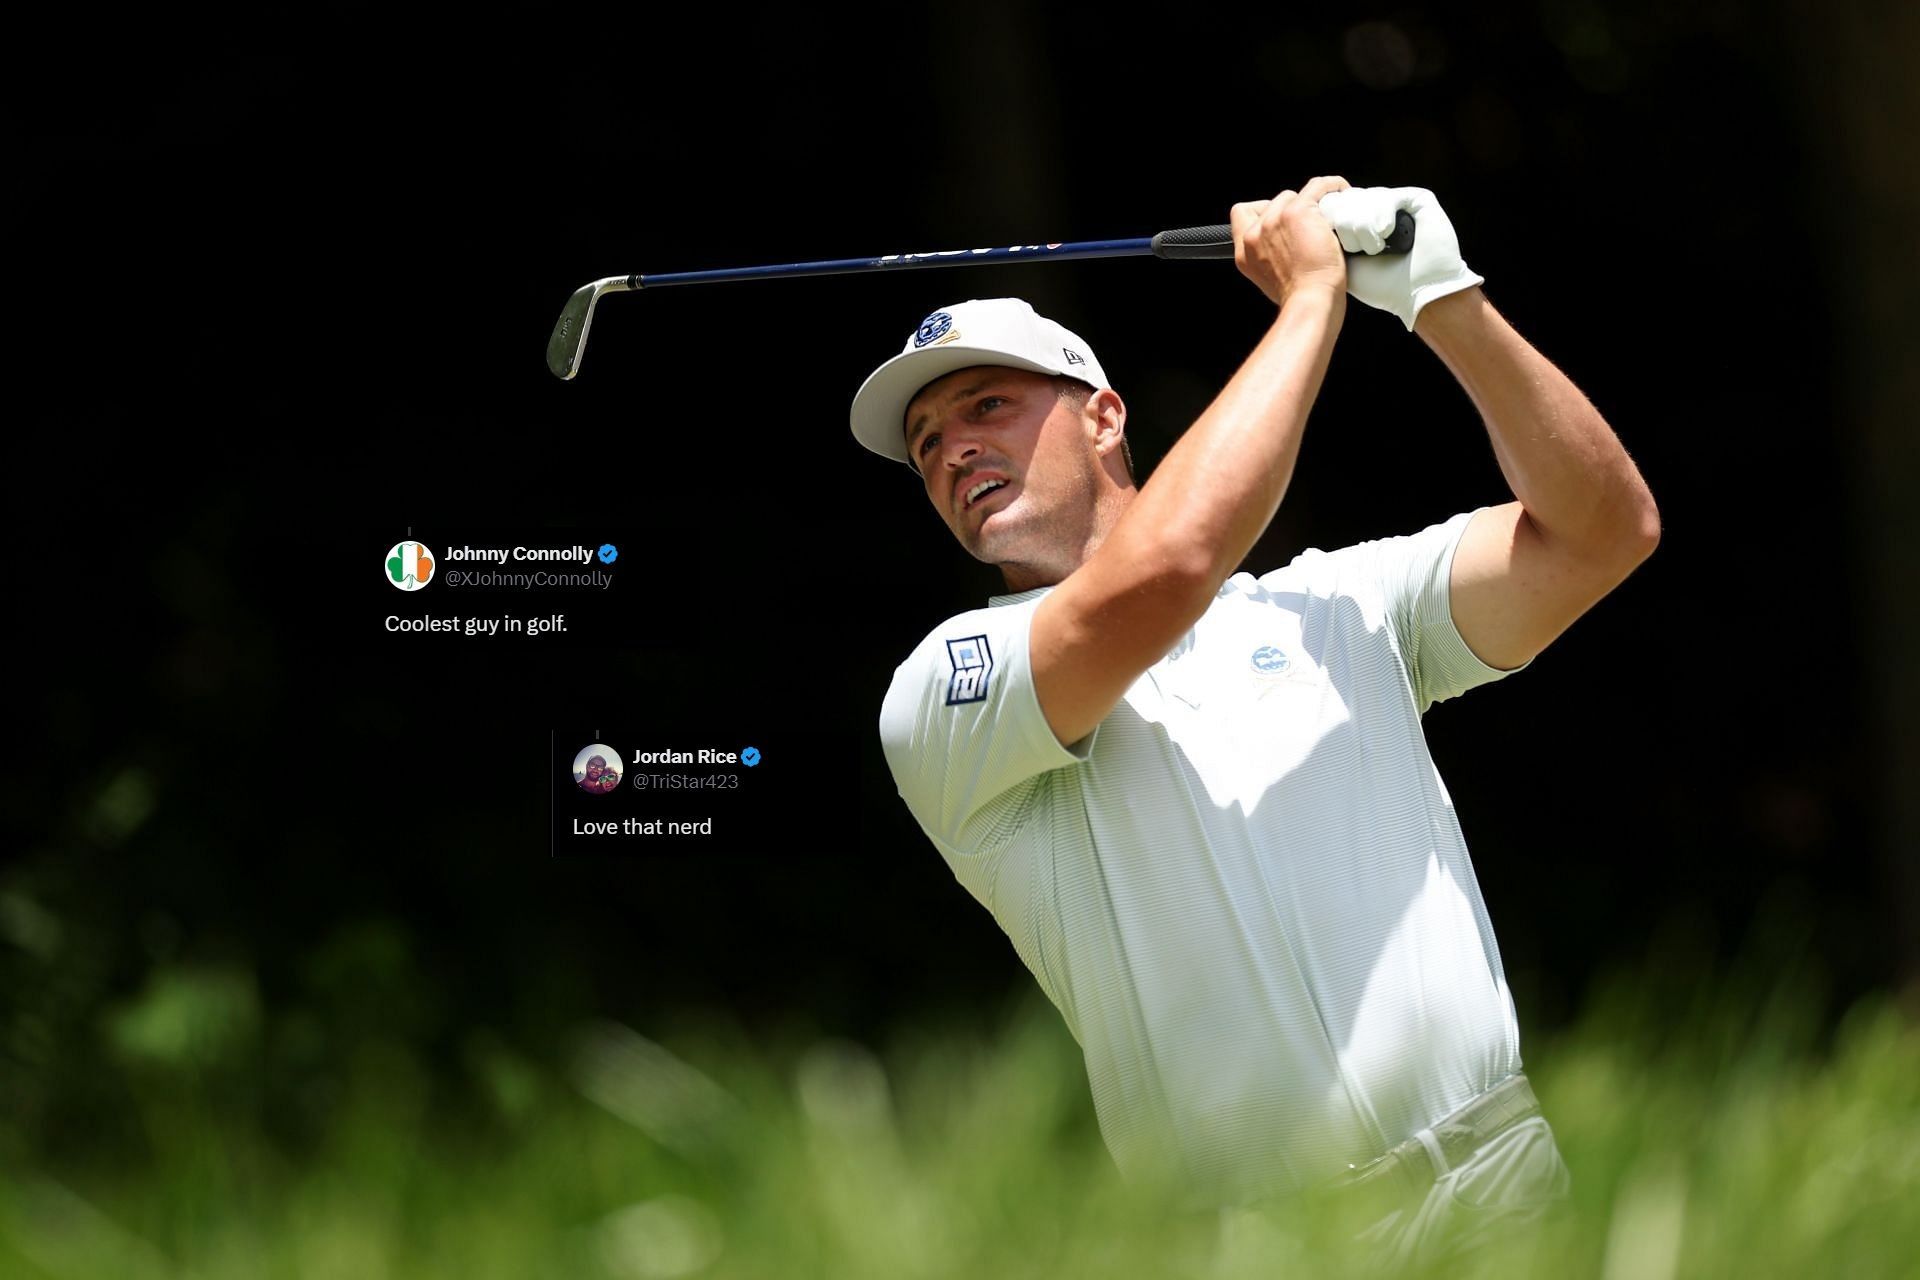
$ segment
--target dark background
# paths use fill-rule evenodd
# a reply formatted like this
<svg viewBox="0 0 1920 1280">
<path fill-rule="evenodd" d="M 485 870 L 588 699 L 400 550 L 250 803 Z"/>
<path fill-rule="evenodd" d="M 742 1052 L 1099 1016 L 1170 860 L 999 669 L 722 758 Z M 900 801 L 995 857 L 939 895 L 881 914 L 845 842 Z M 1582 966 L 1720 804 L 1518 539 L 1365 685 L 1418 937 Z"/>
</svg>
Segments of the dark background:
<svg viewBox="0 0 1920 1280">
<path fill-rule="evenodd" d="M 351 1014 L 431 1043 L 482 1022 L 528 1047 L 591 1012 L 647 1022 L 689 1005 L 851 1034 L 999 1009 L 1032 981 L 990 918 L 959 888 L 894 793 L 874 727 L 891 669 L 932 626 L 1001 589 L 946 533 L 911 477 L 852 442 L 845 410 L 859 382 L 940 304 L 1017 293 L 1087 338 L 1128 403 L 1135 461 L 1147 474 L 1256 342 L 1271 308 L 1228 264 L 1130 260 L 727 285 L 606 298 L 576 382 L 547 374 L 543 343 L 571 290 L 602 275 L 1150 233 L 1207 221 L 1320 173 L 1438 192 L 1492 301 L 1595 400 L 1642 467 L 1666 522 L 1657 555 L 1520 677 L 1432 711 L 1428 736 L 1467 835 L 1529 1034 L 1572 1018 L 1600 974 L 1682 960 L 1708 971 L 1758 955 L 1845 998 L 1919 973 L 1916 876 L 1911 307 L 1915 178 L 1903 146 L 1916 22 L 1895 6 L 1553 4 L 1501 9 L 1242 10 L 1177 31 L 1059 7 L 900 7 L 869 23 L 794 6 L 637 30 L 555 10 L 507 28 L 402 28 L 385 12 L 351 5 L 277 29 L 168 16 L 110 51 L 74 28 L 22 40 L 10 120 L 19 158 L 5 216 L 13 262 L 13 760 L 5 779 L 10 1079 L 47 1079 L 89 1049 L 93 1012 L 167 964 L 247 965 L 269 1004 L 311 999 L 315 972 L 365 964 Z M 1506 495 L 1478 417 L 1437 360 L 1387 314 L 1352 307 L 1287 498 L 1247 568 L 1424 525 Z M 591 861 L 548 857 L 546 735 L 557 724 L 746 725 L 789 779 L 778 841 Z M 623 575 L 603 627 L 559 645 L 388 636 L 373 562 L 410 528 L 433 545 L 483 527 L 592 540 L 619 528 Z"/>
</svg>

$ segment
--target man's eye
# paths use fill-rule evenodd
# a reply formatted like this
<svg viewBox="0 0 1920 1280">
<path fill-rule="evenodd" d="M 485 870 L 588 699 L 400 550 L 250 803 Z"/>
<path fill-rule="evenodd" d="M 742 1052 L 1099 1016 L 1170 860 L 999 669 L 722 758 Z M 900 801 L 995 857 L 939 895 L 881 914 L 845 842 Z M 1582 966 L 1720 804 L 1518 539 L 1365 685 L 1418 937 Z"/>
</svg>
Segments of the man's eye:
<svg viewBox="0 0 1920 1280">
<path fill-rule="evenodd" d="M 925 457 L 931 445 L 940 438 L 938 433 L 930 432 L 922 438 L 919 448 L 920 456 Z"/>
<path fill-rule="evenodd" d="M 992 407 L 1005 402 L 1005 398 L 996 396 L 991 396 L 983 399 L 980 404 L 981 411 L 984 411 Z"/>
</svg>

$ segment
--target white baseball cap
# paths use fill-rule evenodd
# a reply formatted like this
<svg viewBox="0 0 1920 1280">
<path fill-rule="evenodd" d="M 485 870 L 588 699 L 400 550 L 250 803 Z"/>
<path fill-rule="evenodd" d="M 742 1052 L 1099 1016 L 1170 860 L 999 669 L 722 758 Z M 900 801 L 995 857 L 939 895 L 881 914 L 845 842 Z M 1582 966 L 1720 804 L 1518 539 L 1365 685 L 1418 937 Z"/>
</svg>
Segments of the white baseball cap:
<svg viewBox="0 0 1920 1280">
<path fill-rule="evenodd" d="M 909 337 L 903 351 L 875 369 L 856 394 L 849 412 L 853 436 L 868 450 L 911 466 L 905 444 L 905 410 L 919 390 L 948 373 L 978 365 L 1008 366 L 1079 379 L 1100 390 L 1110 386 L 1089 345 L 1058 323 L 1037 314 L 1029 303 L 1017 297 L 967 301 L 942 308 L 927 316 Z"/>
</svg>

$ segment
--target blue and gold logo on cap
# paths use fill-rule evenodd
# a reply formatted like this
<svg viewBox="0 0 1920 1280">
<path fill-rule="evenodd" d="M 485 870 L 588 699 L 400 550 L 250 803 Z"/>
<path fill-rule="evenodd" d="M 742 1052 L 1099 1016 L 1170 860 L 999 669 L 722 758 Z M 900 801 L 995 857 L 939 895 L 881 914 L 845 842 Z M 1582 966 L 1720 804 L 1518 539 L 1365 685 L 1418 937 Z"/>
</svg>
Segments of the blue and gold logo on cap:
<svg viewBox="0 0 1920 1280">
<path fill-rule="evenodd" d="M 950 313 L 942 311 L 929 315 L 921 324 L 915 333 L 914 344 L 916 348 L 923 347 L 935 342 L 948 334 L 953 322 Z"/>
</svg>

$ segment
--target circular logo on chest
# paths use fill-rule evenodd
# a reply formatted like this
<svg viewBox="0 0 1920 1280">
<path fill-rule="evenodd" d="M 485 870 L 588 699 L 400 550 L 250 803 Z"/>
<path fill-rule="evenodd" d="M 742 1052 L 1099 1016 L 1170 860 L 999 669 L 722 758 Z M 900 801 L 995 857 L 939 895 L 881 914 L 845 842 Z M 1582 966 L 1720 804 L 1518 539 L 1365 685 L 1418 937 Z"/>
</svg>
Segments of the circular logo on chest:
<svg viewBox="0 0 1920 1280">
<path fill-rule="evenodd" d="M 1290 665 L 1290 660 L 1284 652 L 1275 646 L 1267 645 L 1254 650 L 1249 663 L 1256 671 L 1271 674 L 1285 671 Z"/>
</svg>

